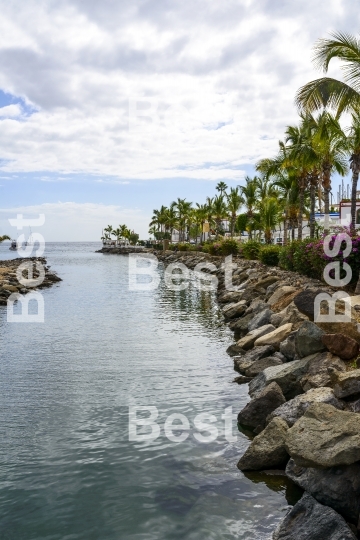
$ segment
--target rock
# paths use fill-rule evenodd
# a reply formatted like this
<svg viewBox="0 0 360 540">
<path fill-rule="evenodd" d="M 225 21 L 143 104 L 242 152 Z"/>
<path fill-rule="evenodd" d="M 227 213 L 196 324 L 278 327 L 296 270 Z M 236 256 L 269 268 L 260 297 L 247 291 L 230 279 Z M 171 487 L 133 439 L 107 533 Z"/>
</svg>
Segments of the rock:
<svg viewBox="0 0 360 540">
<path fill-rule="evenodd" d="M 245 334 L 248 332 L 248 323 L 252 320 L 253 316 L 252 314 L 247 314 L 249 315 L 245 315 L 241 318 L 235 321 L 231 321 L 229 325 L 230 329 L 235 332 L 236 335 L 240 335 Z"/>
<path fill-rule="evenodd" d="M 277 276 L 273 276 L 268 276 L 260 280 L 256 283 L 256 287 L 263 288 L 267 289 L 268 286 L 278 281 L 278 280 Z"/>
<path fill-rule="evenodd" d="M 275 292 L 271 295 L 267 302 L 270 307 L 274 305 L 278 302 L 284 297 L 296 292 L 297 289 L 291 286 L 282 286 L 278 288 L 277 288 Z"/>
<path fill-rule="evenodd" d="M 312 403 L 326 403 L 331 405 L 340 410 L 344 410 L 344 404 L 336 398 L 332 389 L 330 388 L 318 388 L 310 390 L 304 394 L 299 395 L 280 406 L 271 413 L 269 415 L 266 420 L 268 424 L 274 417 L 279 417 L 286 421 L 291 428 L 299 418 L 301 418 Z"/>
<path fill-rule="evenodd" d="M 276 350 L 272 356 L 280 359 L 282 362 L 283 363 L 287 362 L 288 360 L 281 352 L 277 351 Z"/>
<path fill-rule="evenodd" d="M 356 369 L 358 370 L 339 372 L 334 372 L 333 375 L 332 380 L 334 384 L 333 388 L 335 395 L 339 398 L 344 398 L 353 395 L 360 394 L 360 369 Z"/>
<path fill-rule="evenodd" d="M 248 351 L 242 356 L 235 356 L 234 361 L 237 370 L 243 373 L 256 361 L 262 358 L 266 357 L 271 356 L 275 349 L 271 346 L 264 346 L 262 347 L 256 347 L 252 350 Z"/>
<path fill-rule="evenodd" d="M 360 464 L 356 463 L 349 465 L 332 467 L 325 469 L 299 467 L 295 464 L 294 460 L 290 459 L 286 468 L 286 474 L 289 478 L 312 496 L 320 503 L 330 507 L 343 516 L 348 521 L 357 525 L 359 517 L 360 501 Z"/>
<path fill-rule="evenodd" d="M 253 317 L 257 314 L 264 310 L 269 308 L 269 307 L 266 302 L 265 302 L 261 299 L 257 298 L 251 302 L 245 313 L 245 315 L 251 313 Z"/>
<path fill-rule="evenodd" d="M 255 315 L 253 319 L 249 322 L 248 329 L 250 331 L 254 330 L 262 326 L 269 324 L 270 318 L 273 312 L 268 308 L 264 310 Z"/>
<path fill-rule="evenodd" d="M 278 383 L 282 390 L 286 399 L 293 399 L 296 395 L 304 393 L 300 381 L 301 379 L 307 371 L 309 363 L 315 358 L 315 355 L 311 355 L 305 358 L 277 366 L 267 368 L 253 379 L 249 384 L 249 393 L 251 397 L 271 383 L 276 382 Z"/>
<path fill-rule="evenodd" d="M 295 291 L 297 292 L 294 292 L 283 297 L 276 303 L 272 305 L 272 309 L 274 312 L 278 312 L 283 311 L 283 310 L 288 308 L 289 306 L 293 304 L 293 300 L 296 295 L 298 294 L 298 290 Z"/>
<path fill-rule="evenodd" d="M 280 351 L 288 360 L 292 360 L 294 359 L 296 355 L 295 340 L 297 331 L 292 331 L 288 336 L 280 345 L 279 347 Z"/>
<path fill-rule="evenodd" d="M 305 357 L 320 351 L 324 351 L 325 347 L 322 341 L 322 337 L 324 333 L 317 325 L 309 321 L 305 321 L 299 328 L 295 339 L 295 343 L 296 351 L 300 358 Z"/>
<path fill-rule="evenodd" d="M 243 425 L 254 429 L 260 427 L 262 430 L 265 426 L 266 418 L 270 412 L 275 410 L 285 403 L 285 398 L 280 387 L 274 382 L 265 388 L 255 397 L 248 403 L 238 415 L 238 422 Z"/>
<path fill-rule="evenodd" d="M 350 337 L 339 333 L 334 334 L 324 334 L 322 337 L 322 341 L 326 348 L 332 353 L 336 355 L 345 360 L 350 360 L 358 356 L 359 350 L 359 344 L 355 340 Z"/>
<path fill-rule="evenodd" d="M 273 534 L 272 540 L 357 540 L 355 536 L 343 518 L 334 510 L 317 502 L 312 496 L 306 493 L 303 496 L 289 512 L 278 526 Z"/>
<path fill-rule="evenodd" d="M 235 343 L 229 346 L 226 351 L 228 355 L 232 357 L 245 354 L 246 351 Z"/>
<path fill-rule="evenodd" d="M 250 367 L 249 367 L 244 371 L 246 376 L 251 377 L 253 378 L 265 369 L 269 367 L 275 366 L 284 364 L 282 360 L 274 356 L 270 356 L 272 357 L 266 357 L 262 359 L 256 361 L 252 363 Z"/>
<path fill-rule="evenodd" d="M 258 337 L 255 341 L 255 346 L 271 345 L 278 349 L 281 342 L 291 333 L 292 329 L 292 324 L 290 323 L 279 327 L 275 329 L 271 332 L 267 332 L 265 335 Z M 273 325 L 268 325 L 271 326 Z"/>
<path fill-rule="evenodd" d="M 350 401 L 346 403 L 346 408 L 351 412 L 356 413 L 360 413 L 360 399 L 358 398 L 353 401 Z"/>
<path fill-rule="evenodd" d="M 243 376 L 239 376 L 235 378 L 234 378 L 233 382 L 234 382 L 240 385 L 242 384 L 246 384 L 252 380 L 252 378 L 250 377 Z"/>
<path fill-rule="evenodd" d="M 230 302 L 237 303 L 241 301 L 242 291 L 225 291 L 224 293 L 219 296 L 218 301 L 220 303 L 226 303 Z"/>
<path fill-rule="evenodd" d="M 360 460 L 360 415 L 345 411 L 340 411 L 332 406 L 324 403 L 315 403 L 310 406 L 302 417 L 289 429 L 286 439 L 286 447 L 290 455 L 298 466 L 309 467 L 331 467 L 341 465 L 349 465 Z"/>
<path fill-rule="evenodd" d="M 360 343 L 360 334 L 358 330 L 358 322 L 355 320 L 351 320 L 353 321 L 347 323 L 337 322 L 317 322 L 318 327 L 322 329 L 326 334 L 340 333 L 350 337 L 359 343 Z"/>
<path fill-rule="evenodd" d="M 4 284 L 2 287 L 4 290 L 11 292 L 18 292 L 18 288 L 17 286 Z"/>
<path fill-rule="evenodd" d="M 346 364 L 338 357 L 333 355 L 329 352 L 317 353 L 313 359 L 309 364 L 307 372 L 301 380 L 300 383 L 305 393 L 312 388 L 318 388 L 326 386 L 333 386 L 332 382 L 334 375 L 337 371 L 344 372 L 346 371 Z"/>
<path fill-rule="evenodd" d="M 285 448 L 285 440 L 288 427 L 285 421 L 281 419 L 274 419 L 260 434 L 255 437 L 246 451 L 239 461 L 237 465 L 240 470 L 259 470 L 274 467 L 279 467 L 284 465 L 288 459 L 288 455 Z"/>
<path fill-rule="evenodd" d="M 316 290 L 308 289 L 300 292 L 294 299 L 294 303 L 297 308 L 299 312 L 307 316 L 311 320 L 309 321 L 314 321 L 314 305 L 315 299 L 318 294 L 327 292 L 323 290 Z"/>
<path fill-rule="evenodd" d="M 270 318 L 270 324 L 272 324 L 276 327 L 277 327 L 281 326 L 283 319 L 286 315 L 286 307 L 285 309 L 278 313 L 273 313 Z"/>
<path fill-rule="evenodd" d="M 237 317 L 245 312 L 246 308 L 246 302 L 245 300 L 241 300 L 235 304 L 231 304 L 227 305 L 223 308 L 223 314 L 226 319 L 231 319 Z"/>
<path fill-rule="evenodd" d="M 282 324 L 292 323 L 293 325 L 293 329 L 296 330 L 301 326 L 304 321 L 308 320 L 308 319 L 305 315 L 301 314 L 294 304 L 293 301 L 286 309 L 286 314 L 283 319 Z"/>
<path fill-rule="evenodd" d="M 245 336 L 238 341 L 237 344 L 240 347 L 246 350 L 251 348 L 253 347 L 256 340 L 260 337 L 272 332 L 276 328 L 271 325 L 266 325 L 250 332 Z"/>
</svg>

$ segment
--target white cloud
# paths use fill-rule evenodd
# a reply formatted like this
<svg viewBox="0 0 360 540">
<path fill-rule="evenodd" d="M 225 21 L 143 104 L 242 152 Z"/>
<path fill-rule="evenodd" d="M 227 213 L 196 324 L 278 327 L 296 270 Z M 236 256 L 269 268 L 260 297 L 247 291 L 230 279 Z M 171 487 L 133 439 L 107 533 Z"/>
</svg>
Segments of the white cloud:
<svg viewBox="0 0 360 540">
<path fill-rule="evenodd" d="M 121 180 L 187 177 L 214 180 L 239 178 L 241 171 L 234 170 L 233 165 L 251 163 L 274 152 L 286 125 L 298 120 L 293 101 L 298 87 L 318 75 L 311 66 L 311 47 L 316 39 L 335 29 L 358 33 L 360 14 L 349 0 L 321 0 L 315 3 L 309 0 L 236 0 L 227 2 L 178 0 L 134 3 L 129 1 L 62 0 L 45 3 L 0 0 L 2 16 L 0 23 L 0 88 L 19 96 L 36 106 L 37 112 L 20 121 L 10 115 L 0 122 L 0 158 L 4 160 L 3 171 L 14 172 L 43 171 L 61 173 L 77 172 L 100 175 L 113 175 Z M 134 124 L 134 116 L 129 120 L 129 108 L 140 97 L 154 113 L 153 119 L 142 117 Z"/>
<path fill-rule="evenodd" d="M 47 203 L 39 205 L 14 207 L 0 210 L 0 229 L 2 233 L 14 237 L 19 233 L 9 225 L 8 219 L 15 218 L 17 214 L 23 214 L 24 218 L 33 218 L 45 213 L 45 225 L 36 229 L 37 232 L 41 233 L 47 242 L 58 241 L 94 241 L 100 240 L 102 229 L 110 223 L 114 228 L 123 223 L 140 234 L 142 238 L 148 238 L 148 216 L 144 216 L 139 209 L 124 208 L 119 206 L 88 203 L 63 202 Z"/>
<path fill-rule="evenodd" d="M 13 105 L 3 106 L 5 107 L 0 107 L 0 118 L 8 118 L 17 117 L 21 115 L 21 107 L 17 104 L 11 104 Z"/>
</svg>

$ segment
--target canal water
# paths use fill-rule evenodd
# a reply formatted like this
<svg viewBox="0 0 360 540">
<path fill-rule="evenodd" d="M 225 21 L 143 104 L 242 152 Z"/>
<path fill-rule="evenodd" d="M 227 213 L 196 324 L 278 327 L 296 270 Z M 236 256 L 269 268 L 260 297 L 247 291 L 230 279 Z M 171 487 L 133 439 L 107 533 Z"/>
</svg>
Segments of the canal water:
<svg viewBox="0 0 360 540">
<path fill-rule="evenodd" d="M 271 477 L 265 482 L 261 475 L 244 475 L 236 467 L 237 461 L 249 444 L 249 438 L 237 430 L 236 413 L 248 402 L 247 387 L 231 383 L 235 375 L 231 358 L 225 352 L 233 337 L 223 322 L 211 292 L 198 291 L 192 284 L 186 291 L 169 291 L 163 282 L 153 291 L 128 291 L 128 257 L 94 253 L 101 245 L 93 243 L 49 243 L 46 248 L 47 261 L 63 281 L 44 291 L 45 323 L 7 323 L 6 306 L 0 306 L 0 539 L 8 540 L 266 540 L 285 513 L 292 495 L 284 479 Z M 151 440 L 129 440 L 129 409 L 143 419 L 152 415 L 161 432 Z M 184 414 L 190 425 L 183 431 L 174 429 L 174 435 L 186 437 L 182 442 L 170 442 L 164 431 L 164 423 L 171 414 Z M 209 436 L 209 432 L 198 430 L 193 421 L 202 413 L 209 415 L 219 435 L 210 442 L 201 442 L 198 435 Z M 226 431 L 223 416 L 231 407 L 234 414 L 232 422 L 233 438 Z M 1 260 L 14 256 L 5 243 L 0 248 Z M 152 427 L 136 427 L 136 435 L 151 433 Z"/>
</svg>

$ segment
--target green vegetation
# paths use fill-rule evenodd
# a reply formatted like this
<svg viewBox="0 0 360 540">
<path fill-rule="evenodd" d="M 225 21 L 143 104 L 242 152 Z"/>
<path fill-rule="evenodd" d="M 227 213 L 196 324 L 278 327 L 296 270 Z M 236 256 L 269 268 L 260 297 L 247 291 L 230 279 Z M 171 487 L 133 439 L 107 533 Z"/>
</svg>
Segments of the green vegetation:
<svg viewBox="0 0 360 540">
<path fill-rule="evenodd" d="M 6 240 L 11 240 L 9 236 L 5 235 L 1 236 L 0 237 L 0 243 L 1 243 Z"/>
<path fill-rule="evenodd" d="M 132 245 L 136 245 L 139 239 L 139 235 L 133 231 L 131 231 L 124 223 L 123 225 L 119 225 L 119 227 L 115 229 L 110 225 L 104 228 L 104 233 L 101 239 L 104 243 L 111 243 L 111 236 L 114 236 L 118 244 L 125 243 L 129 243 Z"/>
</svg>

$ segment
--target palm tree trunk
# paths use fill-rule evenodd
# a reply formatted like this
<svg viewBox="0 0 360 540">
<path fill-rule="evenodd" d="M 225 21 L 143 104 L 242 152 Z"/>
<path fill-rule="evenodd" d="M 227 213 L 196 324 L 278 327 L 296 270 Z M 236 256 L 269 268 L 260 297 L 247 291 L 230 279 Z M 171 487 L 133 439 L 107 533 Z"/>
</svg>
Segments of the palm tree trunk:
<svg viewBox="0 0 360 540">
<path fill-rule="evenodd" d="M 357 188 L 359 176 L 360 168 L 360 154 L 354 154 L 351 159 L 352 163 L 351 164 L 351 168 L 353 173 L 352 178 L 352 183 L 351 206 L 351 230 L 355 232 L 356 224 L 356 208 Z"/>
<path fill-rule="evenodd" d="M 295 230 L 294 223 L 292 223 L 292 233 L 291 231 L 292 241 L 296 240 L 295 239 Z"/>
<path fill-rule="evenodd" d="M 310 238 L 314 238 L 315 234 L 315 201 L 316 195 L 315 190 L 315 186 L 314 184 L 310 184 Z"/>
<path fill-rule="evenodd" d="M 326 187 L 328 188 L 324 188 L 324 209 L 325 219 L 329 220 L 329 213 L 330 207 L 329 200 L 330 188 Z M 329 233 L 329 229 L 325 221 L 325 226 L 324 233 L 327 234 Z"/>
<path fill-rule="evenodd" d="M 283 244 L 284 246 L 287 245 L 288 237 L 288 229 L 287 231 L 288 223 L 287 218 L 286 216 L 283 222 L 284 230 L 283 240 Z"/>
<path fill-rule="evenodd" d="M 302 241 L 302 223 L 304 207 L 304 189 L 302 186 L 299 192 L 299 203 L 298 222 L 298 239 Z"/>
</svg>

